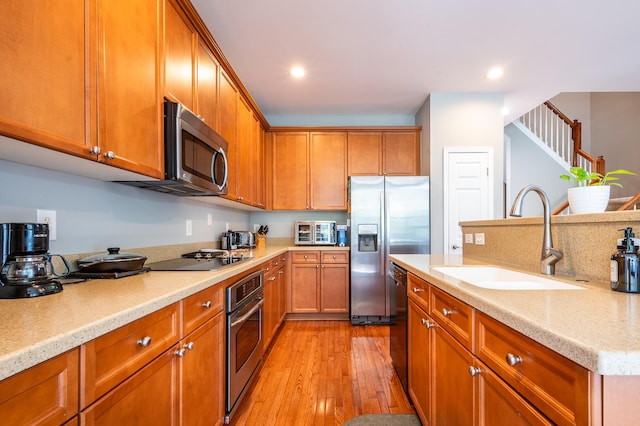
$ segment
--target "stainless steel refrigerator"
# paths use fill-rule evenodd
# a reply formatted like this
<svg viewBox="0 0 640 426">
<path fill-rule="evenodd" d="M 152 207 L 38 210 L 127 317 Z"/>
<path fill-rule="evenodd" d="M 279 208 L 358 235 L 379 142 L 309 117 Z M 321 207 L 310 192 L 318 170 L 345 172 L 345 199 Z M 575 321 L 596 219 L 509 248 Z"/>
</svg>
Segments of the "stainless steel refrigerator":
<svg viewBox="0 0 640 426">
<path fill-rule="evenodd" d="M 349 181 L 351 261 L 350 315 L 352 324 L 389 324 L 395 312 L 396 297 L 392 290 L 395 286 L 393 278 L 390 274 L 389 254 L 430 253 L 429 204 L 429 176 L 352 176 Z"/>
</svg>

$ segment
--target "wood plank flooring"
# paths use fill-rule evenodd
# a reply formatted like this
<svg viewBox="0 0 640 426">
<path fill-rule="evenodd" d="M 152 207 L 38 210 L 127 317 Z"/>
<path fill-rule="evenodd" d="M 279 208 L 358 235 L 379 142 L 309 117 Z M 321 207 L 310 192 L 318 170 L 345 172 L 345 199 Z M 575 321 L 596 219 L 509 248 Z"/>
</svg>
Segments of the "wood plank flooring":
<svg viewBox="0 0 640 426">
<path fill-rule="evenodd" d="M 286 321 L 266 357 L 262 368 L 252 388 L 245 396 L 232 421 L 232 425 L 342 425 L 344 421 L 362 414 L 387 413 L 415 413 L 404 392 L 389 357 L 389 326 L 352 326 L 349 321 Z"/>
</svg>

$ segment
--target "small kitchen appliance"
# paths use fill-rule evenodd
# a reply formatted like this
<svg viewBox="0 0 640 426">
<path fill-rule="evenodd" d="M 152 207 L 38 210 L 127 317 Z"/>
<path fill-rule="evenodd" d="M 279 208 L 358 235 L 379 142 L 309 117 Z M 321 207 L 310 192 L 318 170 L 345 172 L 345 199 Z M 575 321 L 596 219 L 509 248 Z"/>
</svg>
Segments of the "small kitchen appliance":
<svg viewBox="0 0 640 426">
<path fill-rule="evenodd" d="M 248 231 L 232 231 L 230 230 L 222 234 L 221 239 L 221 248 L 224 250 L 249 249 L 256 247 L 256 240 L 255 233 Z"/>
<path fill-rule="evenodd" d="M 347 234 L 347 225 L 337 225 L 337 245 L 341 247 L 345 247 L 348 243 Z"/>
<path fill-rule="evenodd" d="M 640 293 L 639 281 L 638 277 L 639 269 L 639 259 L 638 250 L 640 245 L 640 241 L 635 238 L 631 227 L 627 227 L 624 231 L 624 238 L 618 240 L 617 249 L 619 250 L 611 256 L 611 266 L 610 273 L 611 289 L 615 291 L 630 293 Z"/>
<path fill-rule="evenodd" d="M 294 223 L 295 245 L 336 245 L 336 221 L 314 220 L 316 221 L 297 221 Z"/>
<path fill-rule="evenodd" d="M 60 255 L 53 255 L 48 253 L 49 247 L 49 229 L 47 224 L 31 223 L 5 223 L 0 225 L 0 257 L 2 264 L 0 271 L 0 299 L 27 298 L 58 293 L 62 290 L 62 286 L 58 279 L 66 277 L 71 269 L 65 258 Z M 52 260 L 54 256 L 60 257 L 67 270 L 60 275 L 55 272 Z"/>
</svg>

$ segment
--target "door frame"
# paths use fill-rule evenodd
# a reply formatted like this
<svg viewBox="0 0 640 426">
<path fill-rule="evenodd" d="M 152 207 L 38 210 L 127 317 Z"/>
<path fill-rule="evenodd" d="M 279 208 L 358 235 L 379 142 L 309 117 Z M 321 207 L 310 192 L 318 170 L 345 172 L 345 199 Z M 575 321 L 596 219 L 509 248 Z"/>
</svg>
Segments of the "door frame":
<svg viewBox="0 0 640 426">
<path fill-rule="evenodd" d="M 494 209 L 494 189 L 493 185 L 494 179 L 494 162 L 493 147 L 443 147 L 443 218 L 444 222 L 443 229 L 443 249 L 444 254 L 449 254 L 450 247 L 449 240 L 449 226 L 450 222 L 449 211 L 449 189 L 450 185 L 449 178 L 449 158 L 450 154 L 468 153 L 487 154 L 488 161 L 487 162 L 488 171 L 487 176 L 488 182 L 487 205 L 487 219 L 493 218 Z"/>
</svg>

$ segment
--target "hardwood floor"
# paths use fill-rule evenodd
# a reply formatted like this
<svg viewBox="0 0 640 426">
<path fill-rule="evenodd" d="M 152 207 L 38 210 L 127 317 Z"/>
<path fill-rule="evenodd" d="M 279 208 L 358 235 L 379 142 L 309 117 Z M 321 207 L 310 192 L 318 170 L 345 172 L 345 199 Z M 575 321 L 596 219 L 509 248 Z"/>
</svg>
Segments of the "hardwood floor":
<svg viewBox="0 0 640 426">
<path fill-rule="evenodd" d="M 253 387 L 245 396 L 232 421 L 232 425 L 342 425 L 344 421 L 362 414 L 385 413 L 415 413 L 404 392 L 389 357 L 389 326 L 352 326 L 349 321 L 285 321 L 265 360 L 264 364 Z"/>
</svg>

